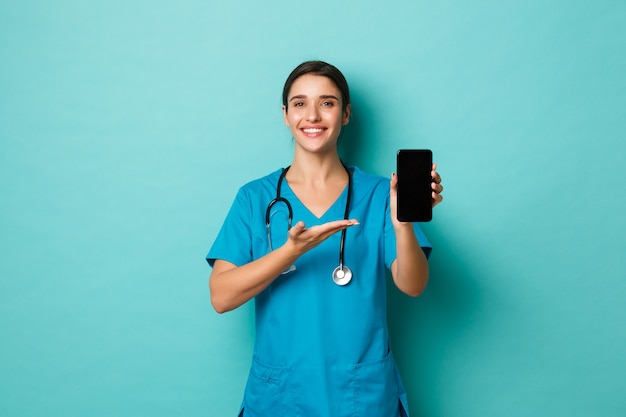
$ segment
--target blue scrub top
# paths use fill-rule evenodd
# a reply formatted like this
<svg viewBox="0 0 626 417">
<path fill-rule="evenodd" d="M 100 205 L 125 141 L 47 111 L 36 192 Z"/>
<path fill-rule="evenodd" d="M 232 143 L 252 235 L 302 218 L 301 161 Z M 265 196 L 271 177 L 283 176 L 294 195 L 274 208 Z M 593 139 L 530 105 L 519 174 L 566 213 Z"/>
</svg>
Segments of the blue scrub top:
<svg viewBox="0 0 626 417">
<path fill-rule="evenodd" d="M 256 340 L 252 365 L 242 405 L 246 416 L 399 416 L 402 411 L 408 415 L 405 392 L 390 349 L 386 315 L 386 272 L 396 257 L 396 242 L 389 209 L 389 180 L 351 167 L 353 186 L 349 218 L 355 218 L 361 223 L 346 230 L 344 262 L 353 272 L 353 280 L 347 286 L 337 286 L 332 279 L 332 272 L 339 264 L 340 231 L 304 255 L 295 262 L 296 269 L 279 277 L 255 298 Z M 207 258 L 210 265 L 218 258 L 240 266 L 266 255 L 269 251 L 265 220 L 266 206 L 276 195 L 276 188 L 281 169 L 241 187 Z M 298 199 L 285 179 L 282 184 L 281 194 L 293 207 L 293 224 L 302 220 L 307 227 L 344 218 L 348 187 L 321 218 L 316 217 Z M 280 247 L 287 240 L 287 207 L 280 202 L 271 209 L 272 248 Z M 426 255 L 430 254 L 431 246 L 419 226 L 415 223 L 416 236 Z"/>
</svg>

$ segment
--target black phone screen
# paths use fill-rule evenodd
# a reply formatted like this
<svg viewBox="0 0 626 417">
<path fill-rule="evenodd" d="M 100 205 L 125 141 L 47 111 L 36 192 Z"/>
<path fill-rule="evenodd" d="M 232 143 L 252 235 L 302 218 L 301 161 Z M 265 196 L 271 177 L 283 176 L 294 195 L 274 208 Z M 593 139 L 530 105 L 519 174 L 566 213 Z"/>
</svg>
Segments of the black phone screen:
<svg viewBox="0 0 626 417">
<path fill-rule="evenodd" d="M 432 190 L 431 186 L 432 180 L 431 174 L 432 168 L 432 151 L 428 150 L 422 150 L 412 149 L 410 150 L 399 150 L 397 154 L 397 174 L 398 178 L 397 193 L 397 217 L 399 221 L 406 222 L 426 222 L 432 220 Z"/>
</svg>

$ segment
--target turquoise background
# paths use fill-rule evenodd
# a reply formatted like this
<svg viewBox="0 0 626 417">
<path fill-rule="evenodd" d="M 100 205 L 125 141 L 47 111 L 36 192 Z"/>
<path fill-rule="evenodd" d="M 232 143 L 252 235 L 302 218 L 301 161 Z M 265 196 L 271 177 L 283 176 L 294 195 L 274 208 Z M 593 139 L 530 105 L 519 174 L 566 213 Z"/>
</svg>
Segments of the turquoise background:
<svg viewBox="0 0 626 417">
<path fill-rule="evenodd" d="M 390 323 L 395 354 L 408 389 L 412 415 L 432 417 L 539 416 L 626 416 L 626 283 L 626 182 L 624 164 L 626 153 L 626 3 L 622 1 L 327 1 L 308 2 L 112 1 L 25 1 L 0 2 L 0 416 L 235 416 L 245 385 L 254 335 L 251 304 L 221 316 L 211 310 L 207 282 L 210 270 L 203 260 L 240 185 L 289 163 L 293 146 L 280 112 L 280 89 L 291 68 L 306 59 L 325 59 L 342 69 L 352 86 L 354 117 L 340 145 L 347 161 L 387 177 L 394 169 L 395 150 L 410 147 L 432 148 L 444 179 L 445 200 L 425 229 L 434 245 L 430 286 L 418 300 L 390 290 Z"/>
</svg>

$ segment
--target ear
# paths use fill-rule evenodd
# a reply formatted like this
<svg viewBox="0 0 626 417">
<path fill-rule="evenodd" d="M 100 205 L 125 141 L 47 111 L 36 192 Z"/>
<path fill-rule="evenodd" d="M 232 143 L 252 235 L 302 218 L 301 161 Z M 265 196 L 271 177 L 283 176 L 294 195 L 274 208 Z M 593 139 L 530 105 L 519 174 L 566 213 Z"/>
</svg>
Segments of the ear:
<svg viewBox="0 0 626 417">
<path fill-rule="evenodd" d="M 351 105 L 349 104 L 347 105 L 342 118 L 342 126 L 348 125 L 351 114 Z"/>
<path fill-rule="evenodd" d="M 287 108 L 284 104 L 282 107 L 282 109 L 284 122 L 285 126 L 289 126 L 288 120 L 287 117 Z"/>
</svg>

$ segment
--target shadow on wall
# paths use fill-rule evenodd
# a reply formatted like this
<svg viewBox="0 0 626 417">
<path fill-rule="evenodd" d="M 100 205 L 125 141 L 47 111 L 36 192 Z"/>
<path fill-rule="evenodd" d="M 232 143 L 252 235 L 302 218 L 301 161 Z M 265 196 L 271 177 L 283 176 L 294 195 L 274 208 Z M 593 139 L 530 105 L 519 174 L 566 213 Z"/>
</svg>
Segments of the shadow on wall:
<svg viewBox="0 0 626 417">
<path fill-rule="evenodd" d="M 346 165 L 355 165 L 368 172 L 374 172 L 371 156 L 374 150 L 378 148 L 381 144 L 376 142 L 376 135 L 374 134 L 376 121 L 373 110 L 367 105 L 367 101 L 363 99 L 359 91 L 351 89 L 352 114 L 348 125 L 344 126 L 342 130 L 338 145 L 338 151 L 341 158 Z"/>
<path fill-rule="evenodd" d="M 463 243 L 451 241 L 454 237 L 440 235 L 435 228 L 435 223 L 424 228 L 433 246 L 433 252 L 430 259 L 430 279 L 426 291 L 416 299 L 406 296 L 396 288 L 390 276 L 388 280 L 388 318 L 391 342 L 396 360 L 408 394 L 411 411 L 419 415 L 440 415 L 439 404 L 445 401 L 446 381 L 442 380 L 442 368 L 448 364 L 454 350 L 458 349 L 460 340 L 485 317 L 480 318 L 482 289 L 475 271 L 470 270 L 470 260 L 464 260 L 462 249 Z"/>
<path fill-rule="evenodd" d="M 411 411 L 417 415 L 440 415 L 437 405 L 444 401 L 445 385 L 441 380 L 441 368 L 449 358 L 451 349 L 456 347 L 459 337 L 468 331 L 468 327 L 479 320 L 482 289 L 475 271 L 469 270 L 470 260 L 464 260 L 463 251 L 464 243 L 451 240 L 463 233 L 445 237 L 438 232 L 437 221 L 422 226 L 434 248 L 430 261 L 430 280 L 426 291 L 417 300 L 399 292 L 388 275 L 388 318 L 392 347 L 408 394 Z M 380 138 L 384 123 L 357 88 L 352 89 L 353 115 L 349 124 L 343 129 L 339 144 L 339 153 L 345 164 L 358 166 L 366 171 L 373 173 L 380 169 L 376 156 L 385 150 L 384 138 Z M 432 398 L 432 394 L 441 394 L 440 398 Z"/>
</svg>

